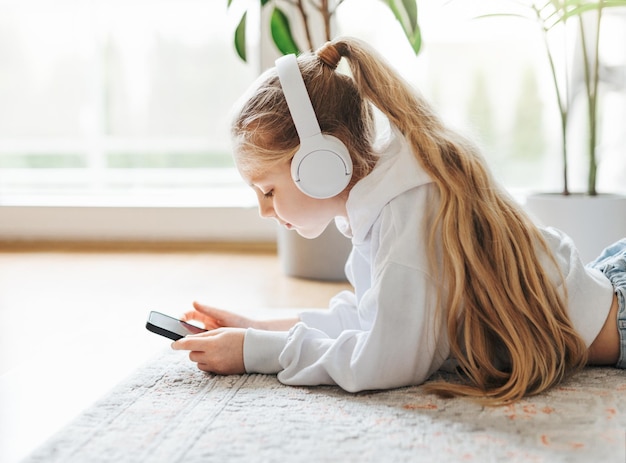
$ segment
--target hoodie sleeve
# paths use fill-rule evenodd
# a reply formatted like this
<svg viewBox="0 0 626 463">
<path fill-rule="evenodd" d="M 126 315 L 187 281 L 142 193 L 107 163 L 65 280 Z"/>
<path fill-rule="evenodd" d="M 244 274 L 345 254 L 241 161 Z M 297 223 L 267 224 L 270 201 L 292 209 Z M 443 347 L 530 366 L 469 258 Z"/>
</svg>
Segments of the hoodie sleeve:
<svg viewBox="0 0 626 463">
<path fill-rule="evenodd" d="M 308 326 L 319 330 L 332 338 L 336 338 L 342 331 L 352 329 L 360 329 L 361 325 L 358 314 L 356 296 L 352 291 L 342 291 L 331 299 L 328 310 L 303 311 L 299 314 L 300 320 Z"/>
<path fill-rule="evenodd" d="M 424 292 L 426 276 L 422 272 L 399 264 L 389 263 L 383 270 L 375 284 L 360 301 L 361 305 L 377 307 L 377 316 L 370 330 L 350 329 L 344 330 L 335 339 L 322 330 L 299 323 L 291 329 L 287 336 L 285 345 L 278 358 L 281 370 L 278 374 L 279 381 L 291 385 L 305 385 L 336 384 L 348 391 L 354 392 L 362 390 L 383 389 L 421 383 L 437 370 L 448 356 L 448 352 L 443 352 L 437 347 L 448 343 L 441 343 L 442 330 L 435 330 L 435 319 L 427 309 L 427 302 Z M 372 310 L 364 306 L 361 310 Z"/>
<path fill-rule="evenodd" d="M 310 328 L 319 331 L 321 335 L 330 338 L 336 338 L 343 330 L 359 328 L 360 324 L 358 315 L 355 294 L 350 291 L 342 291 L 330 300 L 329 309 L 304 311 L 299 314 L 300 320 Z M 282 368 L 278 360 L 280 354 L 284 348 L 288 338 L 288 332 L 277 332 L 252 329 L 247 329 L 244 341 L 244 363 L 247 373 L 257 373 L 274 374 L 279 372 Z"/>
</svg>

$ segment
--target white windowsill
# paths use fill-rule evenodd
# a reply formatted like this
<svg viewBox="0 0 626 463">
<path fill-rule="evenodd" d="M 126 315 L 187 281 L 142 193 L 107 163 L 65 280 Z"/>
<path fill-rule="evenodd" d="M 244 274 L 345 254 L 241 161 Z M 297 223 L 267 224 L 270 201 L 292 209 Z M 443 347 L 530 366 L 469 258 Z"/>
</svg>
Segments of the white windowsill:
<svg viewBox="0 0 626 463">
<path fill-rule="evenodd" d="M 276 238 L 276 223 L 259 217 L 255 194 L 241 179 L 234 169 L 108 169 L 101 174 L 97 171 L 72 169 L 38 170 L 2 169 L 0 175 L 0 241 L 108 241 L 273 242 Z"/>
<path fill-rule="evenodd" d="M 239 189 L 217 188 L 191 192 L 166 193 L 114 195 L 2 195 L 0 203 L 0 240 L 9 241 L 129 241 L 250 242 L 273 242 L 276 238 L 276 222 L 260 218 L 255 202 L 251 201 L 243 186 Z"/>
</svg>

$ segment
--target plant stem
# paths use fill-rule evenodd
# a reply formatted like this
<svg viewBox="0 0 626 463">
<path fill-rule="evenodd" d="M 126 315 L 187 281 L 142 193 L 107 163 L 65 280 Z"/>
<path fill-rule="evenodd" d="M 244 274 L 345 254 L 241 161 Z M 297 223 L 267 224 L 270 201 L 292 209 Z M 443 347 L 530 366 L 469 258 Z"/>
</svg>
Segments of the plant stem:
<svg viewBox="0 0 626 463">
<path fill-rule="evenodd" d="M 297 10 L 301 17 L 305 32 L 307 43 L 308 50 L 313 50 L 314 46 L 309 25 L 308 16 L 304 4 L 304 0 L 289 1 Z"/>
<path fill-rule="evenodd" d="M 312 1 L 311 2 L 320 14 L 322 17 L 324 25 L 324 40 L 329 42 L 332 38 L 331 31 L 331 20 L 333 16 L 337 6 L 341 4 L 343 0 L 337 3 L 336 7 L 331 10 L 329 0 L 320 0 L 319 4 Z"/>
<path fill-rule="evenodd" d="M 543 38 L 553 80 L 555 89 L 556 97 L 560 115 L 561 123 L 563 175 L 563 184 L 562 195 L 569 195 L 568 176 L 567 141 L 569 91 L 569 87 L 567 81 L 567 63 L 565 66 L 565 94 L 564 99 L 561 93 L 556 67 L 548 39 L 548 30 L 542 26 Z M 543 22 L 541 15 L 541 11 L 533 3 L 532 8 L 535 12 L 539 21 Z M 564 34 L 566 34 L 565 19 L 563 25 Z"/>
<path fill-rule="evenodd" d="M 325 41 L 330 41 L 332 37 L 331 34 L 331 20 L 335 10 L 331 11 L 330 7 L 329 0 L 320 0 L 319 4 L 312 0 L 310 0 L 310 4 L 321 14 L 324 25 L 324 37 Z M 292 0 L 290 2 L 297 10 L 303 22 L 307 41 L 308 49 L 312 51 L 317 47 L 313 40 L 311 33 L 311 28 L 309 22 L 309 17 L 306 11 L 304 0 Z M 337 6 L 343 2 L 343 0 L 338 2 Z"/>
<path fill-rule="evenodd" d="M 601 18 L 603 10 L 603 1 L 601 1 L 598 8 L 597 17 L 596 29 L 594 62 L 593 85 L 593 106 L 590 110 L 591 123 L 590 128 L 591 133 L 590 136 L 589 178 L 588 193 L 593 196 L 597 195 L 596 185 L 597 169 L 597 143 L 598 121 L 597 107 L 599 98 L 598 90 L 599 84 L 599 52 L 600 32 Z"/>
<path fill-rule="evenodd" d="M 581 40 L 581 44 L 583 59 L 585 81 L 585 85 L 587 92 L 587 99 L 589 126 L 588 155 L 589 169 L 588 178 L 587 193 L 592 196 L 597 195 L 596 184 L 597 165 L 595 157 L 595 153 L 597 136 L 597 103 L 598 97 L 597 93 L 598 89 L 599 58 L 598 54 L 599 50 L 599 45 L 600 25 L 602 10 L 602 1 L 598 3 L 597 14 L 597 22 L 596 24 L 593 62 L 593 71 L 591 68 L 591 64 L 587 44 L 584 23 L 582 15 L 578 15 Z"/>
<path fill-rule="evenodd" d="M 331 41 L 331 14 L 329 10 L 329 4 L 328 0 L 321 0 L 321 5 L 320 10 L 322 14 L 324 22 L 325 34 L 325 41 Z"/>
</svg>

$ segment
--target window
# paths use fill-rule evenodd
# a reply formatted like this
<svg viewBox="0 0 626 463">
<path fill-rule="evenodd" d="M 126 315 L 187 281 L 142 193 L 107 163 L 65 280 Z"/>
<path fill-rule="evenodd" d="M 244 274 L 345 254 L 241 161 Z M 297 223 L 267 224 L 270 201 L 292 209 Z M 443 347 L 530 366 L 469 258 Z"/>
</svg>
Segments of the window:
<svg viewBox="0 0 626 463">
<path fill-rule="evenodd" d="M 231 40 L 239 15 L 227 12 L 225 0 L 0 0 L 0 216 L 0 236 L 46 236 L 52 230 L 69 237 L 116 236 L 192 237 L 262 239 L 273 236 L 271 223 L 256 219 L 254 194 L 240 181 L 231 161 L 228 123 L 231 105 L 258 74 L 258 69 L 237 59 Z M 446 121 L 477 140 L 497 178 L 512 191 L 560 188 L 559 121 L 543 45 L 533 23 L 507 18 L 477 20 L 473 18 L 499 2 L 422 1 L 418 4 L 424 44 L 416 60 L 388 8 L 379 0 L 346 0 L 337 10 L 337 33 L 365 38 L 426 95 Z M 599 168 L 602 188 L 624 192 L 626 135 L 619 124 L 626 116 L 625 51 L 608 47 L 602 51 L 611 67 L 615 85 L 607 93 L 609 112 L 603 116 L 605 131 L 603 157 L 612 169 Z M 111 217 L 105 222 L 117 224 L 117 228 L 95 227 L 90 232 L 78 226 L 94 218 L 76 219 L 75 212 L 87 207 L 102 206 L 100 218 L 106 216 L 103 208 L 149 207 L 153 217 L 143 229 L 137 214 Z M 188 236 L 182 226 L 160 235 L 155 230 L 173 222 L 168 215 L 185 208 L 192 210 L 185 220 L 193 221 L 194 214 L 203 216 L 206 228 Z M 606 22 L 605 43 L 625 43 L 623 13 Z M 584 184 L 584 162 L 574 163 L 573 189 Z M 57 217 L 34 222 L 29 218 L 50 215 L 50 206 L 71 208 Z M 50 226 L 55 220 L 71 224 L 74 234 Z M 224 211 L 245 214 L 230 227 L 220 228 L 233 221 Z M 250 233 L 240 236 L 242 226 Z"/>
<path fill-rule="evenodd" d="M 418 1 L 419 17 L 423 35 L 423 48 L 418 59 L 412 59 L 409 47 L 402 42 L 401 31 L 392 27 L 379 27 L 372 31 L 371 23 L 385 24 L 393 20 L 389 11 L 377 0 L 362 0 L 361 17 L 355 18 L 355 8 L 348 11 L 349 1 L 344 4 L 343 31 L 362 37 L 367 37 L 433 104 L 446 121 L 478 142 L 495 176 L 511 191 L 521 193 L 536 190 L 561 191 L 560 122 L 552 82 L 542 38 L 535 22 L 509 17 L 476 19 L 481 15 L 504 11 L 516 1 L 504 2 L 500 0 L 466 2 L 462 0 Z M 626 175 L 626 133 L 616 125 L 626 117 L 626 18 L 626 8 L 612 8 L 604 11 L 601 55 L 608 80 L 603 98 L 606 112 L 600 116 L 603 124 L 601 162 L 599 169 L 599 184 L 603 191 L 626 192 L 623 179 Z M 584 190 L 587 165 L 582 150 L 570 162 L 571 189 Z M 585 107 L 582 103 L 573 109 L 570 133 L 584 132 Z M 582 85 L 580 80 L 571 85 Z"/>
<path fill-rule="evenodd" d="M 105 201 L 129 204 L 141 197 L 166 203 L 181 199 L 206 194 L 202 204 L 214 204 L 208 189 L 218 186 L 229 189 L 229 196 L 238 205 L 241 198 L 231 196 L 238 191 L 239 178 L 233 168 L 229 140 L 229 109 L 255 76 L 254 69 L 236 58 L 231 45 L 232 28 L 226 10 L 226 2 L 199 0 L 62 0 L 55 2 L 31 0 L 0 2 L 0 139 L 1 197 L 5 202 L 35 195 L 40 203 Z"/>
</svg>

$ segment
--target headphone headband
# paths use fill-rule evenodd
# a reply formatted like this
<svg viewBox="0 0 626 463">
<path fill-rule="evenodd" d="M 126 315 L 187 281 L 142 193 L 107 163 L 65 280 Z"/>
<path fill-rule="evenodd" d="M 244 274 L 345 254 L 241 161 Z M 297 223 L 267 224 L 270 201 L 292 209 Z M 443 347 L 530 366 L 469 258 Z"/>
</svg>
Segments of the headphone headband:
<svg viewBox="0 0 626 463">
<path fill-rule="evenodd" d="M 295 54 L 291 54 L 280 57 L 276 61 L 276 66 L 283 91 L 285 97 L 300 140 L 302 140 L 320 134 L 321 132 L 314 110 L 309 98 L 302 98 L 302 95 L 308 95 L 296 58 Z"/>
<path fill-rule="evenodd" d="M 336 137 L 322 133 L 299 68 L 295 54 L 283 56 L 276 61 L 276 67 L 279 79 L 286 101 L 300 141 L 300 145 L 291 162 L 291 172 L 293 180 L 299 189 L 308 196 L 318 199 L 330 198 L 339 194 L 346 188 L 352 176 L 352 161 L 345 145 Z"/>
</svg>

